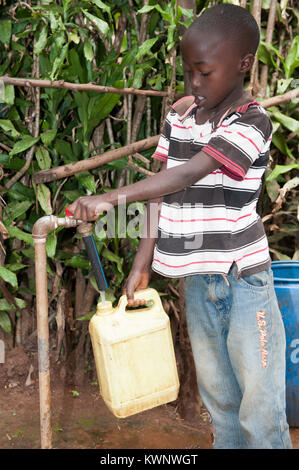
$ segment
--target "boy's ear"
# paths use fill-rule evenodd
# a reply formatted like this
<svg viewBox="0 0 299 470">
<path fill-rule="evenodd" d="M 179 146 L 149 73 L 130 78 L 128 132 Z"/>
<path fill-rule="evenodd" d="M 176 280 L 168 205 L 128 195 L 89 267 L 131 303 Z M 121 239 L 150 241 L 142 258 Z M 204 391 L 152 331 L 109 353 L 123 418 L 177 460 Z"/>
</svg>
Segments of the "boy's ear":
<svg viewBox="0 0 299 470">
<path fill-rule="evenodd" d="M 250 53 L 249 53 L 241 59 L 240 68 L 240 72 L 243 73 L 247 73 L 251 68 L 253 64 L 254 60 L 254 54 Z"/>
</svg>

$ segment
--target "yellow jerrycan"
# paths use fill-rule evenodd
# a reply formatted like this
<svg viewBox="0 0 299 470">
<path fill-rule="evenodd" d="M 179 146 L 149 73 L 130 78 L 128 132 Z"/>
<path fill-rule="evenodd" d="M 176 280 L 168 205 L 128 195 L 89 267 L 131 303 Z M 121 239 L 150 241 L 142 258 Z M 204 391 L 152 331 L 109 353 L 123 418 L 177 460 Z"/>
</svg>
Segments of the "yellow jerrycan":
<svg viewBox="0 0 299 470">
<path fill-rule="evenodd" d="M 95 361 L 101 396 L 109 409 L 117 418 L 123 418 L 172 401 L 177 398 L 179 389 L 179 382 L 169 319 L 163 308 L 158 292 L 151 288 L 135 292 L 134 299 L 152 300 L 152 306 L 131 310 L 126 310 L 127 298 L 124 294 L 120 299 L 117 307 L 113 308 L 111 302 L 99 303 L 97 311 L 90 320 L 89 329 Z"/>
</svg>

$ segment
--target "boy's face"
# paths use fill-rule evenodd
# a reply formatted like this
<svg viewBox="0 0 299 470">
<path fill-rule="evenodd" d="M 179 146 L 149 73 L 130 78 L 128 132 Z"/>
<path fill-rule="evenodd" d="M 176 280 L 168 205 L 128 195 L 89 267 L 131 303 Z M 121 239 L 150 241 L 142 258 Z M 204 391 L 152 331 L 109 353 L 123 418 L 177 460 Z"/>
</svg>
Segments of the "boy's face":
<svg viewBox="0 0 299 470">
<path fill-rule="evenodd" d="M 233 45 L 231 41 L 224 40 L 223 36 L 214 31 L 212 34 L 194 30 L 189 30 L 182 40 L 181 47 L 184 69 L 189 76 L 192 93 L 195 97 L 195 103 L 200 107 L 208 111 L 216 110 L 224 105 L 230 104 L 239 97 L 243 89 L 244 65 L 237 47 Z"/>
</svg>

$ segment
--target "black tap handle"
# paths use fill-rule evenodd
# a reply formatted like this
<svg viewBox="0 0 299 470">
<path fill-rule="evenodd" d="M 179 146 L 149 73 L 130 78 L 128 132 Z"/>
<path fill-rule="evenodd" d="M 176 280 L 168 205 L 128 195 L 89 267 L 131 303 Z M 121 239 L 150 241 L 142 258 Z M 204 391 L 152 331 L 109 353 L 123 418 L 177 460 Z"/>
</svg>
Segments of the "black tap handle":
<svg viewBox="0 0 299 470">
<path fill-rule="evenodd" d="M 90 236 L 83 236 L 82 238 L 84 242 L 87 253 L 92 266 L 92 268 L 96 281 L 98 287 L 100 291 L 104 291 L 108 289 L 107 281 L 106 280 L 99 257 L 95 244 L 93 236 L 89 235 Z"/>
<path fill-rule="evenodd" d="M 108 289 L 108 287 L 104 272 L 103 271 L 99 256 L 96 247 L 93 236 L 91 234 L 85 235 L 82 232 L 82 238 L 84 242 L 87 253 L 92 266 L 92 268 L 96 281 L 98 287 L 100 291 L 104 291 Z M 69 205 L 65 210 L 65 214 L 69 217 L 73 217 L 69 210 Z"/>
</svg>

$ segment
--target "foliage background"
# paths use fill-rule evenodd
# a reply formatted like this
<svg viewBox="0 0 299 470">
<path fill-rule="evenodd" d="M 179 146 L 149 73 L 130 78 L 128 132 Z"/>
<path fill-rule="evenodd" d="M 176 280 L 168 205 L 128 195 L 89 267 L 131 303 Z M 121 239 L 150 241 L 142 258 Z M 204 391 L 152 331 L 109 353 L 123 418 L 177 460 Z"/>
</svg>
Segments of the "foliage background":
<svg viewBox="0 0 299 470">
<path fill-rule="evenodd" d="M 159 170 L 159 163 L 150 160 L 153 149 L 110 163 L 95 170 L 83 172 L 62 180 L 35 185 L 33 175 L 39 171 L 82 159 L 158 134 L 168 106 L 167 98 L 67 90 L 63 89 L 6 86 L 0 88 L 0 182 L 2 195 L 0 253 L 0 330 L 11 345 L 30 345 L 36 332 L 34 254 L 31 232 L 36 219 L 46 214 L 64 215 L 64 208 L 81 195 L 94 194 L 137 181 Z M 74 83 L 92 83 L 109 86 L 169 91 L 171 101 L 184 90 L 184 79 L 178 44 L 182 26 L 192 21 L 193 12 L 177 5 L 186 5 L 189 1 L 93 0 L 71 0 L 17 1 L 1 0 L 0 5 L 0 76 L 62 80 Z M 50 234 L 47 241 L 50 326 L 55 338 L 56 359 L 64 358 L 79 345 L 87 350 L 89 345 L 82 346 L 82 337 L 86 336 L 86 321 L 95 308 L 98 294 L 88 259 L 76 230 L 59 229 Z M 264 180 L 259 212 L 265 224 L 273 259 L 299 259 L 299 252 L 297 187 L 298 183 L 298 141 L 299 117 L 297 100 L 269 108 L 274 127 L 271 161 Z M 258 64 L 245 85 L 252 87 L 258 99 L 282 94 L 298 86 L 299 45 L 298 24 L 299 13 L 292 0 L 277 2 L 263 0 L 260 18 L 262 40 L 258 52 Z M 108 298 L 115 302 L 119 297 L 124 279 L 128 276 L 139 241 L 138 228 L 135 236 L 107 238 L 103 232 L 95 232 L 96 243 L 109 284 Z M 154 276 L 150 284 L 161 292 L 165 309 L 171 317 L 174 335 L 179 322 L 178 291 L 175 282 Z M 211 2 L 193 1 L 197 14 L 214 3 L 236 3 L 255 12 L 257 1 Z M 127 214 L 128 220 L 133 220 L 136 214 Z M 270 15 L 274 4 L 274 22 Z M 143 210 L 141 203 L 137 208 Z"/>
</svg>

